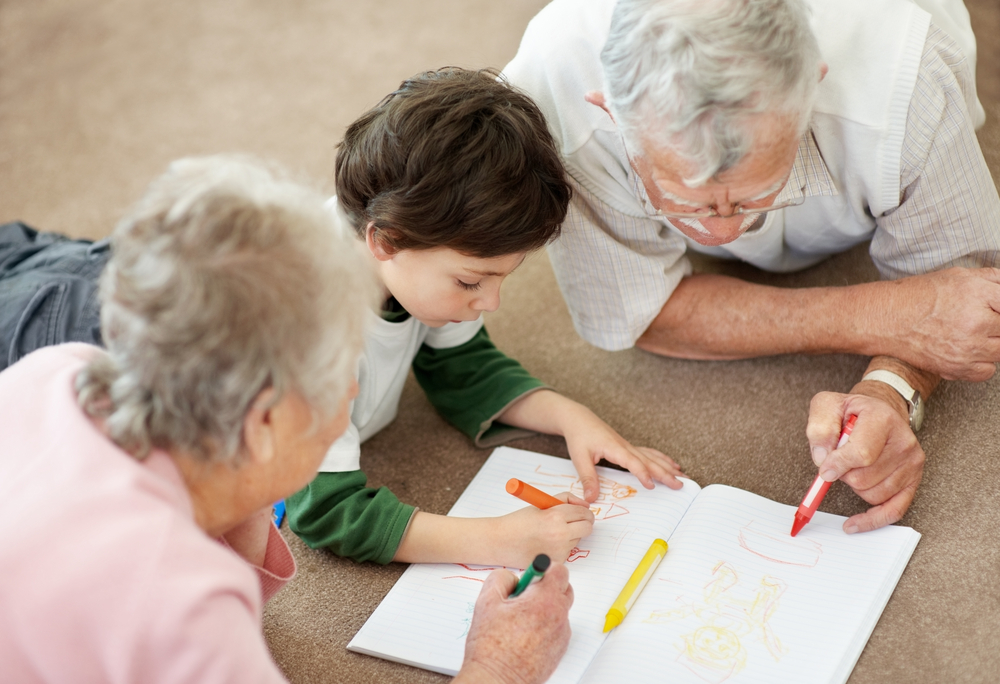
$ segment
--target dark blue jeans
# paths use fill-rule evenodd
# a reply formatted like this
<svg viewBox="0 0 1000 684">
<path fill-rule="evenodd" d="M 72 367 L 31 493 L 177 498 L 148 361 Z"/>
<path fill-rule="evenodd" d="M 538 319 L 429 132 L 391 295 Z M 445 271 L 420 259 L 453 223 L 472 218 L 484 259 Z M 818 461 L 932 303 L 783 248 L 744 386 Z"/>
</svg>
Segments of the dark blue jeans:
<svg viewBox="0 0 1000 684">
<path fill-rule="evenodd" d="M 25 355 L 41 347 L 72 341 L 101 345 L 99 302 L 97 296 L 98 279 L 110 255 L 109 241 L 74 240 L 56 233 L 41 233 L 20 222 L 0 224 L 0 371 Z"/>
</svg>

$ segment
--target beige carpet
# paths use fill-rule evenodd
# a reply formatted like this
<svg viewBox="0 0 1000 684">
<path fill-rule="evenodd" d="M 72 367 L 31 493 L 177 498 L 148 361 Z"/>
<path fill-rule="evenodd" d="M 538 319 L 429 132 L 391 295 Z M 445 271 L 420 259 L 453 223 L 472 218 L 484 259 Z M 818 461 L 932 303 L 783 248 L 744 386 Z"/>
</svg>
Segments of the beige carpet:
<svg viewBox="0 0 1000 684">
<path fill-rule="evenodd" d="M 412 73 L 445 65 L 502 66 L 514 53 L 524 25 L 543 2 L 464 0 L 349 2 L 341 0 L 212 0 L 174 3 L 149 0 L 0 0 L 0 220 L 21 219 L 40 228 L 90 236 L 103 236 L 150 179 L 174 157 L 222 151 L 246 151 L 269 157 L 331 186 L 334 147 L 346 124 Z M 544 254 L 538 254 L 505 284 L 503 308 L 487 322 L 497 343 L 546 381 L 590 406 L 632 440 L 668 451 L 700 484 L 727 483 L 794 505 L 815 473 L 807 452 L 804 431 L 809 399 L 817 390 L 848 390 L 866 364 L 859 356 L 779 357 L 737 362 L 707 363 L 666 360 L 636 351 L 608 353 L 589 347 L 575 335 Z M 981 384 L 944 383 L 930 403 L 921 442 L 929 455 L 923 484 L 904 522 L 925 535 L 850 679 L 853 684 L 1000 682 L 1000 515 L 995 508 L 1000 490 L 1000 379 Z M 263 627 L 277 661 L 293 682 L 438 682 L 445 677 L 347 652 L 345 645 L 405 568 L 353 564 L 291 541 L 300 564 L 300 575 L 268 607 Z M 446 512 L 487 456 L 439 419 L 412 381 L 405 391 L 398 421 L 364 446 L 363 463 L 374 485 L 388 484 L 401 498 L 432 512 Z M 979 88 L 990 118 L 980 137 L 995 178 L 1000 177 L 1000 6 L 995 0 L 968 1 L 980 41 Z M 727 266 L 744 277 L 792 286 L 854 282 L 874 276 L 864 249 L 855 249 L 803 274 L 779 278 Z M 823 508 L 846 516 L 865 508 L 847 487 L 835 485 Z M 549 453 L 566 454 L 560 440 L 537 437 L 515 445 Z"/>
</svg>

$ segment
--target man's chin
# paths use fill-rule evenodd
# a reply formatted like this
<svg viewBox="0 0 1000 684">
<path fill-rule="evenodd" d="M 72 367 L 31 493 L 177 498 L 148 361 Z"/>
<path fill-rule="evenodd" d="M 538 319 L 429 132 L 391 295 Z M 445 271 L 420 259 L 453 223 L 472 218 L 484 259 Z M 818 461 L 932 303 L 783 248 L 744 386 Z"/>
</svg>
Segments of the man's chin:
<svg viewBox="0 0 1000 684">
<path fill-rule="evenodd" d="M 708 247 L 715 247 L 724 245 L 734 241 L 743 234 L 743 230 L 738 231 L 734 234 L 723 236 L 719 236 L 710 232 L 701 230 L 695 226 L 691 226 L 678 220 L 671 220 L 672 225 L 687 237 L 701 245 Z"/>
</svg>

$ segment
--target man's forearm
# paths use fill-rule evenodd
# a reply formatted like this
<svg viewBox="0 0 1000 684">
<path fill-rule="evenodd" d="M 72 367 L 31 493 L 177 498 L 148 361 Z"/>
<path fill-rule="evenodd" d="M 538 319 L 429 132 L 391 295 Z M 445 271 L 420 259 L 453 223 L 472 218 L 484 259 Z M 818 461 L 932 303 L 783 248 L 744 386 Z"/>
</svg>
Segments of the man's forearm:
<svg viewBox="0 0 1000 684">
<path fill-rule="evenodd" d="M 724 276 L 701 274 L 683 279 L 635 346 L 666 356 L 695 359 L 733 359 L 790 353 L 849 353 L 871 356 L 886 355 L 949 379 L 980 381 L 992 376 L 1000 356 L 1000 269 L 951 269 L 918 276 L 840 287 L 782 288 L 759 285 Z"/>
<path fill-rule="evenodd" d="M 744 358 L 791 353 L 844 353 L 873 354 L 873 342 L 866 319 L 873 317 L 872 302 L 879 299 L 874 289 L 882 283 L 870 283 L 856 286 L 794 289 L 758 285 L 727 276 L 700 274 L 683 279 L 650 326 L 635 344 L 642 349 L 670 357 L 711 360 Z"/>
</svg>

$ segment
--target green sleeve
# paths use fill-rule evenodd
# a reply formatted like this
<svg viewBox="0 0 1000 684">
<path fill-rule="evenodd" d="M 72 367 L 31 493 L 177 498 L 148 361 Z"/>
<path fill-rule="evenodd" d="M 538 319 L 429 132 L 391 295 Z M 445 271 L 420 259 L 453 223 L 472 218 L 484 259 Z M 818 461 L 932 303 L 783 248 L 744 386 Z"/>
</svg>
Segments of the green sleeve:
<svg viewBox="0 0 1000 684">
<path fill-rule="evenodd" d="M 383 565 L 392 561 L 415 510 L 413 506 L 401 503 L 396 496 L 385 487 L 375 489 L 366 487 L 366 476 L 361 470 L 344 472 L 320 472 L 309 485 L 286 500 L 286 507 L 290 528 L 312 548 L 326 547 L 336 554 L 359 562 L 372 561 Z"/>
<path fill-rule="evenodd" d="M 529 393 L 545 387 L 543 383 L 529 374 L 521 365 L 498 350 L 483 327 L 470 341 L 456 347 L 437 349 L 423 344 L 417 354 L 412 365 L 415 376 L 430 401 L 443 417 L 473 439 L 478 447 L 490 446 L 533 433 L 494 422 L 510 405 Z"/>
</svg>

